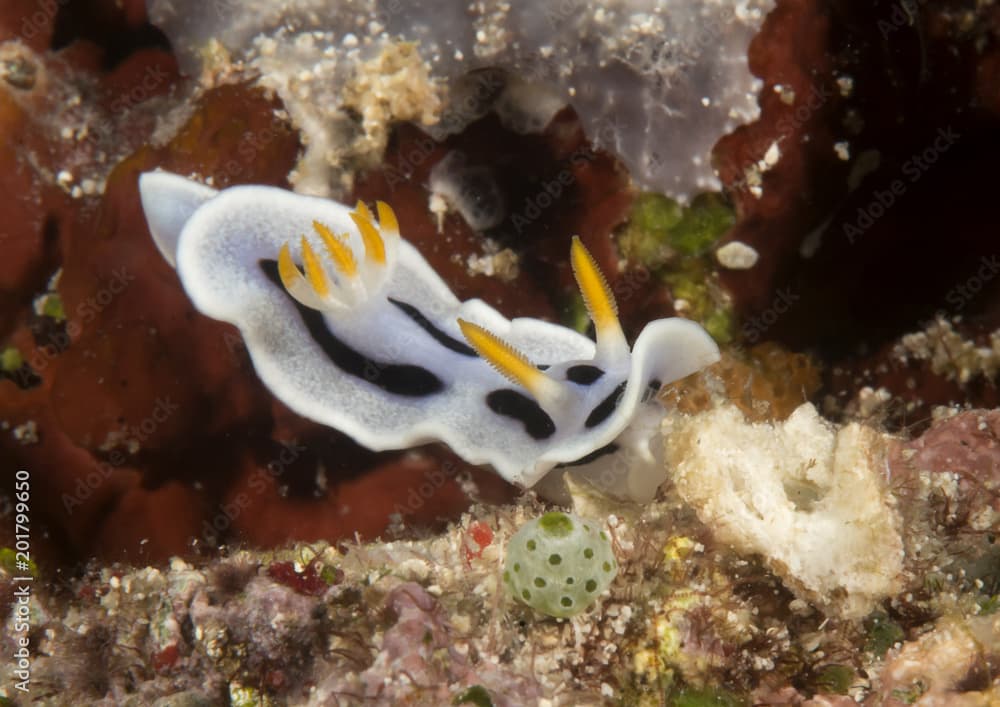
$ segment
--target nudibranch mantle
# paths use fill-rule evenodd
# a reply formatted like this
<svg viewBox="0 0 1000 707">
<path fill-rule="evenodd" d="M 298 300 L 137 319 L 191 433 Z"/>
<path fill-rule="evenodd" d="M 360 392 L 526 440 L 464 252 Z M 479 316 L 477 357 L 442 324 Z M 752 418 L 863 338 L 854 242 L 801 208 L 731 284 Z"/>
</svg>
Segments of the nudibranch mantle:
<svg viewBox="0 0 1000 707">
<path fill-rule="evenodd" d="M 564 327 L 532 318 L 508 319 L 479 299 L 460 302 L 415 248 L 399 236 L 392 210 L 379 203 L 379 223 L 362 203 L 355 211 L 339 203 L 266 186 L 236 186 L 219 191 L 168 172 L 149 172 L 140 177 L 141 201 L 153 236 L 163 256 L 176 268 L 186 292 L 200 312 L 239 327 L 259 377 L 277 397 L 300 415 L 340 430 L 372 450 L 400 449 L 441 440 L 471 464 L 491 464 L 506 480 L 530 488 L 555 467 L 572 468 L 615 495 L 639 501 L 649 500 L 665 476 L 657 439 L 663 408 L 653 398 L 659 385 L 688 375 L 718 359 L 718 346 L 697 323 L 677 318 L 653 321 L 642 330 L 630 352 L 615 315 L 613 298 L 589 255 L 575 239 L 572 252 L 574 269 L 595 322 L 598 342 Z"/>
</svg>

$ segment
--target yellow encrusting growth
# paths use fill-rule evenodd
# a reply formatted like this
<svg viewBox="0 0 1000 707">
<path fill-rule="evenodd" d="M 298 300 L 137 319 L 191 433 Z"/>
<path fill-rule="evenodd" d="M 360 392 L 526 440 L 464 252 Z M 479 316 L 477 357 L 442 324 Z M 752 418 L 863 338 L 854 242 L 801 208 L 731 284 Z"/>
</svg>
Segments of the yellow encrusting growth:
<svg viewBox="0 0 1000 707">
<path fill-rule="evenodd" d="M 378 229 L 374 226 L 372 213 L 364 203 L 359 200 L 356 206 L 356 210 L 349 215 L 358 228 L 365 246 L 366 255 L 369 260 L 383 266 L 386 261 L 385 245 Z"/>
<path fill-rule="evenodd" d="M 306 238 L 302 235 L 301 240 L 301 246 L 304 266 L 306 275 L 313 289 L 321 298 L 329 295 L 329 284 L 318 258 Z"/>
<path fill-rule="evenodd" d="M 609 330 L 613 328 L 620 328 L 617 315 L 617 307 L 611 290 L 593 258 L 578 236 L 573 236 L 571 250 L 571 264 L 585 303 L 597 330 Z"/>
<path fill-rule="evenodd" d="M 356 276 L 358 269 L 356 260 L 352 251 L 343 238 L 336 235 L 325 225 L 317 221 L 313 221 L 313 227 L 323 240 L 331 260 L 339 272 L 349 278 Z"/>
</svg>

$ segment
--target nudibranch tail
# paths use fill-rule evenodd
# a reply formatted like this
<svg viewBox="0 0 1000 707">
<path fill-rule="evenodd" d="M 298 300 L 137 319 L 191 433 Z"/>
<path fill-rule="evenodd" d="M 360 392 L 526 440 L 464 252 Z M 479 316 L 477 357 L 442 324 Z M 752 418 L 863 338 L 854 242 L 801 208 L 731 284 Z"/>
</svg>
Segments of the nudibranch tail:
<svg viewBox="0 0 1000 707">
<path fill-rule="evenodd" d="M 489 363 L 500 373 L 511 381 L 522 386 L 529 391 L 543 409 L 551 414 L 557 411 L 564 397 L 564 390 L 562 384 L 552 379 L 539 369 L 520 351 L 496 335 L 484 328 L 471 322 L 458 318 L 458 323 L 464 337 L 480 356 Z"/>
<path fill-rule="evenodd" d="M 572 238 L 571 255 L 571 265 L 586 306 L 595 325 L 597 350 L 595 360 L 607 360 L 627 355 L 629 348 L 617 315 L 617 307 L 612 291 L 595 261 L 578 236 Z"/>
</svg>

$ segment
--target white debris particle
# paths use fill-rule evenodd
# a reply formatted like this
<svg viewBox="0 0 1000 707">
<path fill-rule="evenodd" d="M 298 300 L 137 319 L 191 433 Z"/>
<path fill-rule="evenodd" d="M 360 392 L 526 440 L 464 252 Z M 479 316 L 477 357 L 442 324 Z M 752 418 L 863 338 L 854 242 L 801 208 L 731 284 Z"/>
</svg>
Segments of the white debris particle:
<svg viewBox="0 0 1000 707">
<path fill-rule="evenodd" d="M 719 264 L 726 268 L 734 270 L 744 270 L 752 268 L 757 262 L 759 258 L 759 253 L 752 247 L 740 241 L 731 241 L 716 250 L 715 255 Z"/>
<path fill-rule="evenodd" d="M 776 84 L 773 88 L 774 92 L 778 94 L 781 101 L 787 105 L 792 105 L 795 101 L 795 92 L 792 87 L 781 84 Z"/>
<path fill-rule="evenodd" d="M 848 161 L 850 157 L 849 141 L 837 141 L 833 146 L 835 152 L 838 158 L 843 161 Z"/>
<path fill-rule="evenodd" d="M 781 155 L 780 148 L 777 141 L 773 141 L 765 153 L 763 159 L 764 164 L 768 170 L 775 165 L 776 165 L 779 160 Z"/>
<path fill-rule="evenodd" d="M 837 83 L 841 96 L 846 97 L 850 96 L 853 90 L 854 82 L 852 77 L 846 76 L 841 76 L 837 78 Z"/>
<path fill-rule="evenodd" d="M 29 420 L 22 424 L 15 427 L 12 433 L 15 439 L 22 445 L 29 445 L 38 443 L 37 425 L 34 420 Z"/>
</svg>

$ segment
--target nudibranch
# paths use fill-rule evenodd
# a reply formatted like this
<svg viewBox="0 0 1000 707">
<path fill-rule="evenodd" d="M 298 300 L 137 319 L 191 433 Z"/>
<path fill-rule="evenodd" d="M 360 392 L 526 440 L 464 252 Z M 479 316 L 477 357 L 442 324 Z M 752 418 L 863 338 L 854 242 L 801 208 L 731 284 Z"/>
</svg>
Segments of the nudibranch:
<svg viewBox="0 0 1000 707">
<path fill-rule="evenodd" d="M 340 430 L 372 450 L 400 449 L 440 440 L 471 464 L 489 464 L 508 481 L 530 488 L 554 469 L 571 469 L 612 494 L 639 501 L 649 500 L 665 477 L 658 434 L 664 409 L 654 398 L 660 385 L 683 377 L 719 359 L 718 346 L 697 323 L 675 317 L 646 324 L 631 350 L 621 329 L 612 292 L 582 243 L 574 237 L 569 257 L 596 330 L 596 341 L 567 328 L 532 318 L 508 319 L 479 299 L 460 302 L 415 248 L 401 237 L 393 209 L 379 201 L 374 213 L 360 201 L 354 210 L 332 201 L 265 186 L 234 186 L 220 191 L 168 172 L 149 172 L 140 177 L 141 201 L 153 236 L 163 256 L 174 266 L 188 295 L 200 312 L 239 327 L 258 375 L 277 397 L 300 415 Z M 549 496 L 564 497 L 556 473 L 541 487 Z"/>
</svg>

